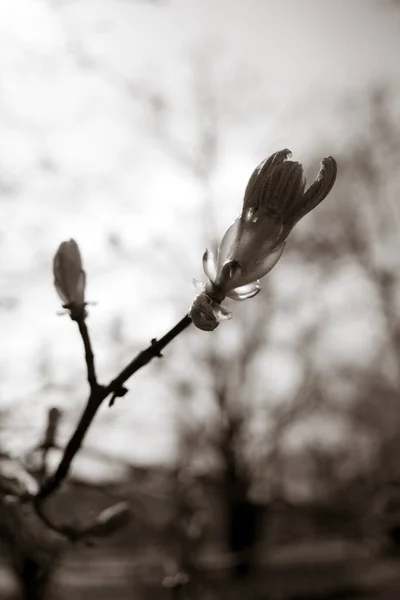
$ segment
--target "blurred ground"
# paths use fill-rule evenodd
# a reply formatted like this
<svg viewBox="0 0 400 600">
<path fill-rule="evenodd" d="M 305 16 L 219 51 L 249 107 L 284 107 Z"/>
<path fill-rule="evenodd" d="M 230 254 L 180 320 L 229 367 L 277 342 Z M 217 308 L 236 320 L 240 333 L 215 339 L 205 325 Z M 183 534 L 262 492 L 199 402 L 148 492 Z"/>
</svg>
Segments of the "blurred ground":
<svg viewBox="0 0 400 600">
<path fill-rule="evenodd" d="M 288 546 L 284 550 L 273 552 L 247 584 L 234 582 L 222 574 L 216 575 L 214 570 L 201 572 L 204 593 L 201 598 L 240 598 L 245 597 L 263 600 L 325 600 L 362 598 L 397 600 L 400 587 L 400 562 L 392 559 L 375 558 L 365 555 L 365 549 L 355 546 L 346 550 L 342 544 L 321 542 L 307 546 Z M 160 571 L 156 556 L 134 560 L 126 551 L 111 553 L 105 550 L 92 550 L 88 552 L 78 552 L 63 562 L 57 574 L 53 595 L 54 600 L 71 597 L 77 600 L 107 599 L 130 600 L 145 598 L 160 600 L 174 597 L 170 590 L 160 586 Z M 15 599 L 15 586 L 8 570 L 2 566 L 0 583 L 2 600 Z M 194 597 L 188 585 L 187 598 Z"/>
</svg>

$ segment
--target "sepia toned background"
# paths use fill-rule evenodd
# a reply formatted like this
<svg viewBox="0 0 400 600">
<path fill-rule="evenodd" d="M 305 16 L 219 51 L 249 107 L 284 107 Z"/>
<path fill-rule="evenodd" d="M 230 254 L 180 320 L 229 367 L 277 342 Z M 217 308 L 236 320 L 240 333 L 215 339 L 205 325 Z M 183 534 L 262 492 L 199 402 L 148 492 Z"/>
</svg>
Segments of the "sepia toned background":
<svg viewBox="0 0 400 600">
<path fill-rule="evenodd" d="M 163 359 L 152 362 L 128 382 L 129 393 L 111 408 L 103 406 L 74 465 L 69 483 L 53 504 L 56 517 L 82 519 L 108 505 L 110 498 L 129 499 L 135 512 L 131 531 L 93 549 L 71 549 L 55 568 L 53 598 L 62 597 L 62 587 L 79 598 L 222 598 L 235 594 L 219 582 L 235 580 L 228 572 L 244 548 L 252 548 L 259 575 L 246 579 L 246 596 L 266 599 L 335 598 L 336 587 L 379 591 L 396 588 L 393 563 L 380 557 L 387 540 L 387 520 L 379 513 L 380 501 L 400 475 L 400 308 L 400 8 L 397 2 L 306 0 L 279 3 L 268 0 L 96 0 L 14 0 L 0 5 L 0 382 L 0 451 L 23 458 L 34 473 L 50 407 L 62 410 L 58 448 L 49 454 L 49 469 L 55 468 L 87 397 L 83 352 L 75 324 L 64 315 L 52 284 L 52 260 L 59 243 L 72 237 L 79 243 L 87 276 L 88 319 L 100 382 L 107 383 L 134 355 L 185 316 L 194 296 L 191 278 L 203 279 L 201 258 L 205 248 L 216 244 L 240 210 L 244 189 L 254 166 L 277 149 L 290 148 L 312 182 L 323 156 L 333 155 L 338 161 L 339 177 L 328 199 L 294 229 L 279 264 L 262 282 L 262 291 L 254 300 L 230 304 L 234 317 L 211 334 L 190 328 L 165 350 Z M 4 565 L 4 598 L 16 598 L 17 577 Z M 257 531 L 249 542 L 239 540 L 238 523 Z M 183 587 L 169 585 L 177 572 L 191 575 Z"/>
</svg>

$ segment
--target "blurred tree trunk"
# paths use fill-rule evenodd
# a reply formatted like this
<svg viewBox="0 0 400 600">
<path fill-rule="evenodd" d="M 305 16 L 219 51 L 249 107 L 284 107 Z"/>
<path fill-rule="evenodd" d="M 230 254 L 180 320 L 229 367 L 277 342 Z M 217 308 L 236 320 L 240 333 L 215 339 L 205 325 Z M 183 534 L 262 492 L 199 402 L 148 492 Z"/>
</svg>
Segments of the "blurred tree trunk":
<svg viewBox="0 0 400 600">
<path fill-rule="evenodd" d="M 19 580 L 21 588 L 21 600 L 49 600 L 50 596 L 49 591 L 51 578 L 53 570 L 52 565 L 43 566 L 33 559 L 27 557 L 23 557 L 19 572 Z"/>
<path fill-rule="evenodd" d="M 9 549 L 9 559 L 20 589 L 20 600 L 50 600 L 50 585 L 58 559 L 67 541 L 64 537 L 46 527 L 36 514 L 31 502 L 20 502 L 17 498 L 11 502 L 1 503 L 2 519 L 0 530 L 3 538 Z"/>
<path fill-rule="evenodd" d="M 225 511 L 227 522 L 227 541 L 230 554 L 234 557 L 232 567 L 232 574 L 235 579 L 242 579 L 247 577 L 251 574 L 256 558 L 256 545 L 260 528 L 261 515 L 263 514 L 263 507 L 249 500 L 250 480 L 245 468 L 241 466 L 237 452 L 237 444 L 241 429 L 243 425 L 241 419 L 231 415 L 227 420 L 221 443 L 221 451 L 225 465 L 223 482 L 225 505 Z"/>
<path fill-rule="evenodd" d="M 50 586 L 55 567 L 56 561 L 58 557 L 58 552 L 55 552 L 53 558 L 42 560 L 37 556 L 24 553 L 9 540 L 10 553 L 12 556 L 11 566 L 19 585 L 20 591 L 19 596 L 21 600 L 50 600 Z"/>
<path fill-rule="evenodd" d="M 228 506 L 228 536 L 230 551 L 235 554 L 236 560 L 233 566 L 233 574 L 235 578 L 240 579 L 248 577 L 252 572 L 257 559 L 256 551 L 261 522 L 260 522 L 264 512 L 264 507 L 256 504 L 247 499 L 231 501 Z"/>
</svg>

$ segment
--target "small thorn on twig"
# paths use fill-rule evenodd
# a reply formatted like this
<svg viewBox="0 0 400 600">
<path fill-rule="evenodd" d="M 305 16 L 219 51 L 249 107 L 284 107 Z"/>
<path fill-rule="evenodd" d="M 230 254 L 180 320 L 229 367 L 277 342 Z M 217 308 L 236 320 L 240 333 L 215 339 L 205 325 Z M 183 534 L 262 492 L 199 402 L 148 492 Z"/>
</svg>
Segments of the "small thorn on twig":
<svg viewBox="0 0 400 600">
<path fill-rule="evenodd" d="M 163 356 L 163 355 L 157 346 L 158 342 L 156 338 L 154 338 L 151 340 L 151 344 L 153 351 L 155 357 L 162 358 Z"/>
<path fill-rule="evenodd" d="M 121 397 L 125 396 L 128 391 L 129 391 L 127 387 L 121 386 L 118 391 L 114 392 L 109 402 L 109 407 L 111 407 L 115 404 L 115 400 L 117 397 Z"/>
</svg>

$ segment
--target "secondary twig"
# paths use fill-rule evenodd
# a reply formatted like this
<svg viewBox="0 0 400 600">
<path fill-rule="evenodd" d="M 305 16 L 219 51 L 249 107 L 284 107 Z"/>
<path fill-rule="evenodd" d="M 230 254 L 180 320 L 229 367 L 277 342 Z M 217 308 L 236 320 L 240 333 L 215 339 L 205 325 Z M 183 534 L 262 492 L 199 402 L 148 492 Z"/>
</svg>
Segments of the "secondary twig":
<svg viewBox="0 0 400 600">
<path fill-rule="evenodd" d="M 48 417 L 46 429 L 43 440 L 37 449 L 41 452 L 41 466 L 39 476 L 40 481 L 43 482 L 47 478 L 48 472 L 48 464 L 47 466 L 49 451 L 52 449 L 57 447 L 56 440 L 57 431 L 61 415 L 61 411 L 55 407 L 51 407 L 48 412 Z"/>
<path fill-rule="evenodd" d="M 78 317 L 80 318 L 75 319 L 78 325 L 79 331 L 81 335 L 83 341 L 85 352 L 85 357 L 87 368 L 87 376 L 90 389 L 92 393 L 98 386 L 95 368 L 94 359 L 94 355 L 92 350 L 90 338 L 86 322 L 83 316 Z"/>
</svg>

